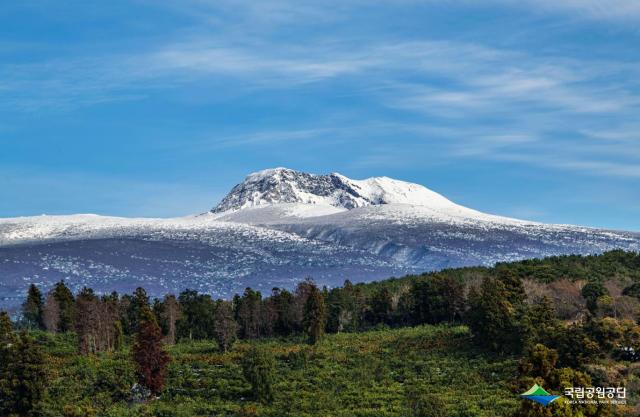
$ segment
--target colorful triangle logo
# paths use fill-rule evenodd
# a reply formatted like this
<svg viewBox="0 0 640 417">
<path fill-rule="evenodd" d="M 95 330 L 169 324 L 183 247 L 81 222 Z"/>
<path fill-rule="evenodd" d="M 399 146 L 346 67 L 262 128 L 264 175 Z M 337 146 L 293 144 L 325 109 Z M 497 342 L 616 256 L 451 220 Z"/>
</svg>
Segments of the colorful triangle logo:
<svg viewBox="0 0 640 417">
<path fill-rule="evenodd" d="M 529 389 L 529 390 L 522 394 L 519 395 L 524 398 L 535 402 L 540 404 L 544 406 L 548 405 L 559 398 L 561 396 L 549 394 L 544 388 L 536 384 Z"/>
</svg>

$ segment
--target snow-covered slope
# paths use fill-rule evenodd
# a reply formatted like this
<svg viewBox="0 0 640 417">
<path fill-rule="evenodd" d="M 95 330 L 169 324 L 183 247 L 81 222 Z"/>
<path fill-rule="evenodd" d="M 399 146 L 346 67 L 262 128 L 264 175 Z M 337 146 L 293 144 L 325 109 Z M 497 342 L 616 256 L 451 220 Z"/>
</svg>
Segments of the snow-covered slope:
<svg viewBox="0 0 640 417">
<path fill-rule="evenodd" d="M 204 216 L 197 216 L 173 219 L 132 219 L 86 215 L 46 216 L 0 219 L 0 308 L 19 306 L 29 283 L 35 283 L 45 288 L 64 278 L 75 291 L 87 285 L 101 292 L 121 291 L 129 292 L 141 285 L 155 296 L 190 288 L 228 298 L 248 286 L 270 293 L 273 287 L 293 287 L 296 281 L 311 276 L 330 285 L 342 283 L 344 273 L 356 280 L 379 278 L 406 271 L 405 267 L 386 260 L 367 251 L 318 240 L 309 239 L 290 232 L 231 222 L 223 222 Z"/>
<path fill-rule="evenodd" d="M 249 175 L 244 182 L 236 186 L 209 216 L 221 221 L 249 224 L 289 232 L 304 237 L 366 250 L 393 263 L 420 270 L 471 265 L 489 265 L 495 262 L 573 253 L 597 253 L 617 248 L 640 251 L 640 235 L 636 233 L 618 232 L 566 225 L 550 225 L 487 214 L 461 206 L 422 186 L 384 177 L 354 180 L 339 174 L 319 175 L 306 174 L 283 168 L 278 168 Z"/>
<path fill-rule="evenodd" d="M 141 284 L 155 295 L 192 288 L 226 298 L 250 285 L 268 293 L 273 286 L 292 287 L 296 281 L 312 275 L 320 284 L 337 285 L 345 279 L 368 280 L 448 267 L 492 264 L 496 262 L 553 255 L 597 253 L 612 249 L 640 250 L 640 234 L 564 225 L 549 225 L 485 214 L 459 205 L 422 186 L 384 177 L 353 180 L 339 174 L 315 175 L 279 168 L 252 174 L 236 187 L 209 213 L 174 219 L 131 219 L 90 215 L 48 216 L 0 219 L 0 307 L 18 305 L 29 282 L 46 287 L 63 278 L 75 289 L 88 285 L 100 291 L 130 291 Z"/>
</svg>

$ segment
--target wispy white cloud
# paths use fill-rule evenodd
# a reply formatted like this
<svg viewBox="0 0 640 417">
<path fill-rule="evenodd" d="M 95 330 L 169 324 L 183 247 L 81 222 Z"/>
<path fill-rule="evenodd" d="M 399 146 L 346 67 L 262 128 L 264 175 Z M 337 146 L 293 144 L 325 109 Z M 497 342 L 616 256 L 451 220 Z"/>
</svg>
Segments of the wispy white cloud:
<svg viewBox="0 0 640 417">
<path fill-rule="evenodd" d="M 593 160 L 572 158 L 571 156 L 555 156 L 551 154 L 533 154 L 527 155 L 523 153 L 505 153 L 493 155 L 496 160 L 525 163 L 531 165 L 570 171 L 576 171 L 598 177 L 607 177 L 609 176 L 631 178 L 635 179 L 640 178 L 640 166 L 636 163 L 630 163 L 619 161 Z"/>
<path fill-rule="evenodd" d="M 294 141 L 311 141 L 326 137 L 354 137 L 391 130 L 424 141 L 443 138 L 448 155 L 463 158 L 515 159 L 519 154 L 523 163 L 537 163 L 531 155 L 541 152 L 550 167 L 586 172 L 596 169 L 603 174 L 632 177 L 640 160 L 628 147 L 638 149 L 638 127 L 635 119 L 640 112 L 640 61 L 626 60 L 601 62 L 587 58 L 571 58 L 550 52 L 538 54 L 458 40 L 380 40 L 374 37 L 368 44 L 356 37 L 325 36 L 282 40 L 270 36 L 274 22 L 339 19 L 334 10 L 289 1 L 241 2 L 236 9 L 229 2 L 190 1 L 184 8 L 212 25 L 222 26 L 223 34 L 199 30 L 121 54 L 90 54 L 26 64 L 6 64 L 0 67 L 0 106 L 33 110 L 51 108 L 64 109 L 112 101 L 137 100 L 159 90 L 203 89 L 214 84 L 222 96 L 215 98 L 224 101 L 226 95 L 254 94 L 256 90 L 285 92 L 310 87 L 334 89 L 337 82 L 350 93 L 382 108 L 401 112 L 405 122 L 377 120 L 375 115 L 360 115 L 351 123 L 341 127 L 320 123 L 219 136 L 203 141 L 203 146 L 225 147 Z M 594 0 L 558 2 L 525 0 L 527 7 L 550 11 L 571 11 L 595 18 L 614 18 L 622 12 L 632 17 L 637 11 L 631 1 L 613 0 L 611 12 Z M 388 163 L 390 158 L 374 150 L 364 157 L 367 164 Z M 594 142 L 605 140 L 625 141 L 626 145 L 609 146 L 606 152 L 599 151 Z M 617 164 L 609 161 L 615 157 L 633 160 Z M 264 37 L 253 34 L 255 21 Z M 347 2 L 338 7 L 352 7 L 355 3 Z M 246 27 L 249 35 L 237 30 Z M 230 14 L 228 21 L 219 17 Z M 580 152 L 571 151 L 578 144 Z"/>
<path fill-rule="evenodd" d="M 312 52 L 301 47 L 289 47 L 283 52 L 269 46 L 231 47 L 211 46 L 197 43 L 181 43 L 169 46 L 142 58 L 148 67 L 157 70 L 156 74 L 176 72 L 188 72 L 194 75 L 222 75 L 249 81 L 258 84 L 285 86 L 318 81 L 343 75 L 356 73 L 376 65 L 385 64 L 377 58 L 362 56 L 355 51 L 336 51 L 329 48 L 317 47 Z"/>
<path fill-rule="evenodd" d="M 351 12 L 371 6 L 371 2 L 360 0 L 328 0 L 321 2 L 303 2 L 292 0 L 265 0 L 261 1 L 241 0 L 190 0 L 171 3 L 174 8 L 178 8 L 184 13 L 198 14 L 202 18 L 211 19 L 223 12 L 242 10 L 242 16 L 254 22 L 263 22 L 270 25 L 304 21 L 330 21 L 339 19 Z M 619 22 L 640 19 L 640 4 L 635 0 L 488 0 L 480 4 L 475 0 L 385 0 L 376 3 L 389 7 L 404 8 L 421 4 L 444 5 L 481 6 L 487 7 L 508 6 L 525 8 L 534 13 L 558 13 L 583 18 Z"/>
<path fill-rule="evenodd" d="M 636 21 L 640 20 L 640 2 L 633 0 L 564 0 L 560 1 L 556 0 L 497 0 L 498 2 L 520 6 L 525 6 L 537 11 L 552 12 L 562 12 L 592 19 L 615 21 Z"/>
</svg>

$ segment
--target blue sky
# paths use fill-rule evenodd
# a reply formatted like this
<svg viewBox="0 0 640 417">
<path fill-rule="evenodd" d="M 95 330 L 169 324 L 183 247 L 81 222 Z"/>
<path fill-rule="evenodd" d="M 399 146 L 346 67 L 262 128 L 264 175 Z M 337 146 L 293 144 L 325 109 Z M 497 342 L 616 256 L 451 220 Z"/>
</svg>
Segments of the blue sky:
<svg viewBox="0 0 640 417">
<path fill-rule="evenodd" d="M 207 210 L 248 173 L 277 165 L 317 173 L 340 172 L 353 178 L 385 175 L 422 184 L 462 204 L 487 212 L 541 221 L 640 230 L 640 3 L 636 0 L 499 0 L 473 1 L 401 0 L 372 2 L 351 0 L 313 2 L 262 0 L 69 1 L 27 0 L 6 3 L 0 10 L 0 217 L 86 212 L 130 216 L 176 216 Z"/>
</svg>

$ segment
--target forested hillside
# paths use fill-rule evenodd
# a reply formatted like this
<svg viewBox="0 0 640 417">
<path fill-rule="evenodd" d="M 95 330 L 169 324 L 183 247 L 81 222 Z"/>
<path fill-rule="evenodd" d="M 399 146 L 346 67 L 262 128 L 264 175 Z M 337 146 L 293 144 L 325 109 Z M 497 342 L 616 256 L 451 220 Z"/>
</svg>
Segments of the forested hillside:
<svg viewBox="0 0 640 417">
<path fill-rule="evenodd" d="M 491 268 L 464 268 L 355 285 L 347 280 L 341 288 L 318 288 L 311 279 L 301 282 L 293 292 L 276 288 L 267 296 L 250 289 L 230 300 L 217 300 L 191 290 L 151 301 L 142 287 L 130 295 L 98 295 L 88 288 L 74 295 L 62 281 L 46 294 L 32 285 L 23 306 L 23 316 L 12 322 L 7 314 L 0 315 L 0 414 L 23 416 L 329 416 L 638 416 L 640 327 L 637 323 L 640 304 L 640 254 L 615 251 L 596 256 L 568 256 L 495 265 Z M 560 396 L 567 387 L 626 387 L 627 405 L 597 404 L 571 405 L 563 397 L 546 408 L 518 397 L 535 383 Z"/>
</svg>

